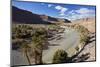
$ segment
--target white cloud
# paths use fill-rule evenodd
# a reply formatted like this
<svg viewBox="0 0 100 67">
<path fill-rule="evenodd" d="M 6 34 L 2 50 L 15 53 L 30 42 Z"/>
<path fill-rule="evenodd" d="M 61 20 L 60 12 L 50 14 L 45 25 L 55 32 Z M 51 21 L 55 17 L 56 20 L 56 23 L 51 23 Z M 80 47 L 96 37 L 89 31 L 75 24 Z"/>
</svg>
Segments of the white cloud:
<svg viewBox="0 0 100 67">
<path fill-rule="evenodd" d="M 60 11 L 60 15 L 63 15 L 61 16 L 65 15 L 65 12 L 69 9 L 61 6 L 57 6 L 54 8 Z"/>
<path fill-rule="evenodd" d="M 57 10 L 61 10 L 63 8 L 61 6 L 57 6 L 55 7 Z"/>
<path fill-rule="evenodd" d="M 45 5 L 45 3 L 41 3 L 41 5 Z"/>
<path fill-rule="evenodd" d="M 48 4 L 48 7 L 54 6 L 52 4 Z"/>
<path fill-rule="evenodd" d="M 75 11 L 75 10 L 72 10 L 67 13 L 73 15 L 76 14 Z"/>
<path fill-rule="evenodd" d="M 70 20 L 74 20 L 83 18 L 94 17 L 95 15 L 95 10 L 92 10 L 91 8 L 91 10 L 87 8 L 79 8 L 78 10 L 74 10 L 68 11 L 66 15 L 61 16 L 59 16 Z"/>
<path fill-rule="evenodd" d="M 93 13 L 94 11 L 87 8 L 81 8 L 78 10 L 76 10 L 77 13 L 84 14 L 89 13 Z"/>
</svg>

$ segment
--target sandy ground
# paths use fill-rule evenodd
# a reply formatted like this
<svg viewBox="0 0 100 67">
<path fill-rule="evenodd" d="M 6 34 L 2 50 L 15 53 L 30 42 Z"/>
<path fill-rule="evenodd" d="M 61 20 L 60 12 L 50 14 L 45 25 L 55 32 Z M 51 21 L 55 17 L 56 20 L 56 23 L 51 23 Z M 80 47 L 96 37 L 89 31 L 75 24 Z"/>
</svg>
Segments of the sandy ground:
<svg viewBox="0 0 100 67">
<path fill-rule="evenodd" d="M 84 47 L 83 51 L 79 54 L 77 58 L 78 58 L 83 55 L 87 55 L 87 59 L 83 60 L 86 61 L 95 61 L 96 59 L 96 51 L 95 46 L 96 48 L 96 42 L 95 44 L 96 40 L 95 38 L 97 37 L 95 37 L 96 33 L 95 29 L 96 27 L 95 28 L 96 21 L 95 23 L 95 18 L 90 18 L 88 21 L 84 20 L 86 21 L 82 20 L 77 21 L 78 24 L 82 25 L 88 29 L 91 33 L 90 32 L 90 37 L 93 37 L 90 39 L 90 43 L 89 43 Z M 77 60 L 77 61 L 78 62 L 80 59 Z M 82 58 L 81 57 L 81 59 L 82 59 Z"/>
<path fill-rule="evenodd" d="M 20 52 L 16 50 L 12 50 L 12 54 L 11 59 L 12 57 L 11 62 L 12 67 L 14 65 L 28 65 L 29 64 L 26 57 Z"/>
<path fill-rule="evenodd" d="M 80 55 L 83 53 L 84 54 L 89 53 L 89 58 L 85 61 L 95 61 L 96 60 L 95 53 L 96 55 L 96 50 L 95 52 L 96 48 L 95 50 L 96 45 L 95 41 L 96 43 L 95 34 L 96 36 L 95 27 L 95 23 L 96 25 L 95 19 L 91 19 L 87 22 L 85 22 L 81 24 L 85 27 L 91 32 L 90 37 L 93 37 L 89 40 L 92 41 L 86 45 L 84 49 Z"/>
<path fill-rule="evenodd" d="M 71 55 L 74 53 L 72 51 L 68 52 L 69 51 L 68 50 L 68 49 L 75 48 L 79 43 L 79 33 L 72 29 L 68 29 L 66 28 L 64 32 L 64 33 L 59 34 L 57 35 L 61 35 L 62 38 L 59 40 L 57 40 L 57 38 L 48 42 L 51 44 L 55 44 L 55 46 L 53 45 L 48 47 L 50 48 L 48 50 L 44 50 L 43 55 L 43 62 L 46 63 L 52 63 L 53 56 L 55 52 L 59 49 L 63 49 L 63 50 L 67 51 L 68 53 L 69 54 L 67 55 Z"/>
<path fill-rule="evenodd" d="M 95 33 L 95 28 L 96 22 L 95 18 L 88 18 L 88 20 L 84 19 L 82 19 L 74 21 L 73 21 L 72 25 L 73 23 L 77 24 L 82 25 L 88 29 L 89 31 L 93 33 L 94 31 Z"/>
<path fill-rule="evenodd" d="M 71 49 L 75 48 L 75 46 L 79 45 L 79 33 L 72 29 L 66 28 L 64 32 L 64 33 L 57 34 L 55 37 L 56 38 L 48 42 L 51 44 L 48 49 L 43 51 L 43 58 L 42 58 L 44 63 L 51 63 L 53 58 L 53 56 L 56 50 L 61 49 L 65 50 L 65 52 L 66 50 L 68 54 L 70 57 L 72 53 L 73 54 L 73 52 L 72 52 L 73 50 L 69 50 L 70 47 L 70 49 L 73 48 Z M 95 59 L 95 45 L 96 47 L 95 42 L 95 21 L 93 20 L 90 21 L 86 22 L 81 21 L 84 23 L 82 23 L 78 22 L 78 24 L 85 26 L 83 27 L 89 28 L 87 29 L 91 32 L 91 36 L 93 36 L 93 39 L 92 37 L 90 41 L 92 41 L 86 45 L 83 50 L 78 56 L 79 57 L 75 57 L 77 58 L 81 57 L 81 59 L 78 59 L 77 62 L 81 60 L 83 58 L 81 56 L 85 54 L 87 55 L 88 52 L 88 58 L 85 60 L 83 61 L 94 61 Z M 19 52 L 17 51 L 12 51 L 12 55 L 13 53 L 12 58 L 12 64 L 15 65 L 28 65 L 27 59 Z M 59 36 L 60 34 L 60 38 Z"/>
<path fill-rule="evenodd" d="M 64 32 L 64 33 L 57 34 L 55 37 L 55 39 L 49 41 L 50 45 L 48 49 L 43 51 L 43 59 L 42 57 L 43 61 L 43 62 L 48 63 L 52 63 L 53 56 L 55 52 L 59 49 L 62 49 L 68 52 L 68 55 L 72 55 L 73 54 L 72 50 L 70 53 L 68 50 L 69 48 L 73 48 L 72 49 L 76 47 L 79 43 L 79 33 L 76 31 L 72 29 L 66 28 Z M 25 56 L 23 56 L 21 52 L 20 52 L 13 50 L 12 53 L 12 64 L 15 65 L 28 65 L 29 64 Z M 60 38 L 59 36 L 60 34 Z"/>
<path fill-rule="evenodd" d="M 80 61 L 95 61 L 96 60 L 96 57 L 95 57 L 96 56 L 96 51 L 95 50 L 97 50 L 95 49 L 96 48 L 96 45 L 95 44 L 97 44 L 95 43 L 95 34 L 92 34 L 92 36 L 94 36 L 93 38 L 90 39 L 90 43 L 87 44 L 84 48 L 81 53 L 76 57 L 77 60 L 76 60 L 76 62 L 80 62 Z M 79 58 L 80 56 L 81 58 Z M 84 55 L 84 56 L 83 55 Z M 83 56 L 83 57 L 82 56 Z"/>
</svg>

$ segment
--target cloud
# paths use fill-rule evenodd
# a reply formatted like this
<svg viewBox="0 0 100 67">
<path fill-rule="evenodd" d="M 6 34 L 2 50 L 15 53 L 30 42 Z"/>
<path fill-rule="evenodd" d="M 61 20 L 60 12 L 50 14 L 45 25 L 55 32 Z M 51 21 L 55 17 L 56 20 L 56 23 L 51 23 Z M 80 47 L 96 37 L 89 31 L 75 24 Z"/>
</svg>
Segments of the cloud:
<svg viewBox="0 0 100 67">
<path fill-rule="evenodd" d="M 77 10 L 72 10 L 68 11 L 66 15 L 61 16 L 59 16 L 70 20 L 74 20 L 83 18 L 94 17 L 95 15 L 95 10 L 87 8 L 80 8 Z"/>
<path fill-rule="evenodd" d="M 52 4 L 48 4 L 48 7 L 52 7 L 53 5 Z"/>
<path fill-rule="evenodd" d="M 76 10 L 76 12 L 82 14 L 93 13 L 95 11 L 87 8 L 81 8 L 78 10 Z"/>
<path fill-rule="evenodd" d="M 45 5 L 45 3 L 41 3 L 41 5 Z"/>
<path fill-rule="evenodd" d="M 63 15 L 61 16 L 65 15 L 65 12 L 69 9 L 61 6 L 57 6 L 54 8 L 60 11 L 60 15 Z"/>
<path fill-rule="evenodd" d="M 57 10 L 61 10 L 63 8 L 61 6 L 57 6 L 55 7 Z"/>
</svg>

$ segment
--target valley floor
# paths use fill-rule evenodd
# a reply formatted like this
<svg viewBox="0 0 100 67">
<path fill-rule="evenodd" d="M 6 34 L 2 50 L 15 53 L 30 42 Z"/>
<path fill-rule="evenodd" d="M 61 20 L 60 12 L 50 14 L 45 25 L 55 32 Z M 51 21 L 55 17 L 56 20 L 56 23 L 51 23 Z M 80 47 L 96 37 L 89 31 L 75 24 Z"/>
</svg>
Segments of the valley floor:
<svg viewBox="0 0 100 67">
<path fill-rule="evenodd" d="M 75 54 L 75 48 L 79 43 L 79 38 L 80 40 L 79 35 L 79 33 L 73 29 L 70 29 L 66 27 L 64 33 L 62 33 L 55 35 L 58 37 L 54 37 L 56 38 L 48 42 L 52 45 L 51 46 L 50 45 L 48 49 L 43 51 L 43 62 L 46 63 L 52 63 L 52 61 L 54 54 L 58 49 L 62 49 L 66 51 L 70 57 L 71 56 L 74 54 Z M 59 36 L 60 35 L 62 36 Z M 70 49 L 70 50 L 69 51 L 69 49 Z"/>
<path fill-rule="evenodd" d="M 79 38 L 79 33 L 73 29 L 71 29 L 63 26 L 61 27 L 65 28 L 64 32 L 63 33 L 59 33 L 55 35 L 53 39 L 48 41 L 50 44 L 48 47 L 48 49 L 44 50 L 43 51 L 43 55 L 42 59 L 44 63 L 52 63 L 53 56 L 55 52 L 59 49 L 63 49 L 64 50 L 68 53 L 69 57 L 73 55 L 74 55 L 76 50 L 75 49 L 76 46 L 79 45 L 79 41 L 80 37 Z M 90 36 L 91 38 L 89 42 L 82 50 L 78 55 L 78 56 L 74 58 L 75 62 L 79 62 L 90 61 L 95 61 L 96 60 L 95 56 L 96 58 L 95 54 L 96 56 L 96 50 L 95 52 L 96 48 L 95 50 L 96 46 L 96 41 L 95 36 L 96 34 L 94 33 L 96 32 L 90 34 Z M 12 51 L 12 64 L 15 65 L 28 65 L 29 63 L 27 61 L 26 57 L 21 54 L 20 52 L 13 50 Z M 32 63 L 33 65 L 34 63 L 34 59 Z"/>
</svg>

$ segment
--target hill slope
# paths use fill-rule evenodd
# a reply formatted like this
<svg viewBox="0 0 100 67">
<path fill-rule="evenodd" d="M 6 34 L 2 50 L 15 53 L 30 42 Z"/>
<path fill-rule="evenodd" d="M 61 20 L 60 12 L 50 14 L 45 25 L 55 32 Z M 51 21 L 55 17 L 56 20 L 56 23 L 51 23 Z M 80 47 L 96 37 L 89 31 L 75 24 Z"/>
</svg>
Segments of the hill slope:
<svg viewBox="0 0 100 67">
<path fill-rule="evenodd" d="M 41 15 L 35 14 L 29 11 L 20 9 L 14 6 L 12 6 L 12 19 L 13 23 L 19 23 L 32 24 L 48 24 L 55 23 L 59 22 L 63 20 L 63 22 L 68 23 L 70 23 L 70 21 L 66 19 L 61 19 L 48 16 L 44 15 Z"/>
</svg>

